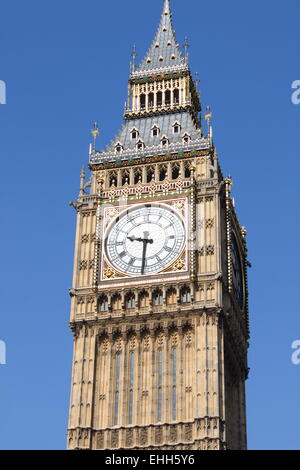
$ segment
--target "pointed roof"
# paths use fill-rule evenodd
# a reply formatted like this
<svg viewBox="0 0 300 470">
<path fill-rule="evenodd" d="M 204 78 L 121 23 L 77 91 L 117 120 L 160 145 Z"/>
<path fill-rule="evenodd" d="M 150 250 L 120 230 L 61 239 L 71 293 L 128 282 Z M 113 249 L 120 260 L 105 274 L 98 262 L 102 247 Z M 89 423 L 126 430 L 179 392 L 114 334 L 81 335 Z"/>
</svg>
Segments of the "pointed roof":
<svg viewBox="0 0 300 470">
<path fill-rule="evenodd" d="M 154 39 L 147 53 L 142 62 L 132 74 L 132 77 L 139 76 L 148 73 L 155 73 L 163 71 L 183 70 L 187 69 L 187 65 L 185 59 L 182 55 L 176 40 L 172 22 L 172 15 L 169 0 L 164 0 L 163 10 L 161 16 L 160 22 Z"/>
</svg>

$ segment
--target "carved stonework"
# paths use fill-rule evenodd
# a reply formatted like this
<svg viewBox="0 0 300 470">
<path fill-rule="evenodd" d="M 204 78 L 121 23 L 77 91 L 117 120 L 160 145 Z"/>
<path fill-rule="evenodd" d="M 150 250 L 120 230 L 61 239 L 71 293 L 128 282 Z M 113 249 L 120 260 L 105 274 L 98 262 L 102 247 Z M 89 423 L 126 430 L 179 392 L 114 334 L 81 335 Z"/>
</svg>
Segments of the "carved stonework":
<svg viewBox="0 0 300 470">
<path fill-rule="evenodd" d="M 126 436 L 125 443 L 126 447 L 132 447 L 133 445 L 133 430 L 131 429 L 127 429 L 126 432 Z"/>
<path fill-rule="evenodd" d="M 155 428 L 155 444 L 161 444 L 162 442 L 162 438 L 163 434 L 162 433 L 163 429 L 162 426 L 159 426 Z"/>
<path fill-rule="evenodd" d="M 148 428 L 144 427 L 145 428 L 141 428 L 139 434 L 139 442 L 141 446 L 143 446 L 147 445 L 148 441 Z"/>
<path fill-rule="evenodd" d="M 111 431 L 111 447 L 114 448 L 118 447 L 119 443 L 119 432 L 118 430 L 115 430 Z"/>
<path fill-rule="evenodd" d="M 184 437 L 186 441 L 192 441 L 193 437 L 193 429 L 191 424 L 186 424 L 185 426 L 184 433 Z"/>
<path fill-rule="evenodd" d="M 176 442 L 177 440 L 177 427 L 176 425 L 172 425 L 171 427 L 170 425 L 170 429 L 169 436 L 170 442 Z"/>
<path fill-rule="evenodd" d="M 96 448 L 99 449 L 103 449 L 104 447 L 104 435 L 103 431 L 98 431 L 96 435 Z"/>
</svg>

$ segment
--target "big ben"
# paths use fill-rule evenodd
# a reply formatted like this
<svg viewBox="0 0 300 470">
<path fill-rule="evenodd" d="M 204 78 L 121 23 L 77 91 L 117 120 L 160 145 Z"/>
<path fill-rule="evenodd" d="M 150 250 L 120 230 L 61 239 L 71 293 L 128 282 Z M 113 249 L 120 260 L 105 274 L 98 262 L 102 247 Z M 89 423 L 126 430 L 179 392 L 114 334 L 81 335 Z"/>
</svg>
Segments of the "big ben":
<svg viewBox="0 0 300 470">
<path fill-rule="evenodd" d="M 248 324 L 246 231 L 238 221 L 231 192 L 232 182 L 230 177 L 224 178 L 212 136 L 211 115 L 209 107 L 203 117 L 197 83 L 190 70 L 186 44 L 182 53 L 176 41 L 169 0 L 164 0 L 160 21 L 153 41 L 143 60 L 137 65 L 133 54 L 123 125 L 111 144 L 100 152 L 96 147 L 98 128 L 96 124 L 92 130 L 94 141 L 90 148 L 89 161 L 90 176 L 87 180 L 83 169 L 80 178 L 80 191 L 77 200 L 72 203 L 77 213 L 73 284 L 71 290 L 71 311 L 70 326 L 74 336 L 74 348 L 68 435 L 68 449 L 204 450 L 246 449 L 246 424 L 245 383 L 248 374 L 247 355 L 249 332 Z"/>
</svg>

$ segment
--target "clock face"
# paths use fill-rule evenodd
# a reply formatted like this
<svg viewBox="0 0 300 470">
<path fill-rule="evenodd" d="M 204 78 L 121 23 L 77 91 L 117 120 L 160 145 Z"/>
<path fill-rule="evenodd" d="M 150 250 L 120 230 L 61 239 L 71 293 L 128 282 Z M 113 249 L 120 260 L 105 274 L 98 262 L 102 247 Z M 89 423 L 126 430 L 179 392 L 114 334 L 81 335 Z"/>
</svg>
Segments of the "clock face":
<svg viewBox="0 0 300 470">
<path fill-rule="evenodd" d="M 232 271 L 233 287 L 235 296 L 242 311 L 244 307 L 244 300 L 243 277 L 243 273 L 241 259 L 236 238 L 234 233 L 232 231 L 231 239 L 232 249 L 231 253 L 232 265 Z"/>
<path fill-rule="evenodd" d="M 167 267 L 175 260 L 182 250 L 185 240 L 185 231 L 183 222 L 179 216 L 167 206 L 158 204 L 147 204 L 127 210 L 116 219 L 106 234 L 105 245 L 106 254 L 111 264 L 120 272 L 131 275 L 142 275 L 153 274 L 163 270 Z"/>
</svg>

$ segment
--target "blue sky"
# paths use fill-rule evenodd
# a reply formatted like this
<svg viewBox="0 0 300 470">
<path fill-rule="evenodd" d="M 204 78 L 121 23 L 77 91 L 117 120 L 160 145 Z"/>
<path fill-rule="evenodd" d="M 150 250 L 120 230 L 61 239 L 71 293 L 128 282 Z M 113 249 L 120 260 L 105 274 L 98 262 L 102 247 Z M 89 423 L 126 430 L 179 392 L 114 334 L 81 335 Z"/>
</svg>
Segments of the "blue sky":
<svg viewBox="0 0 300 470">
<path fill-rule="evenodd" d="M 97 119 L 101 130 L 98 147 L 106 146 L 120 127 L 127 86 L 131 46 L 136 43 L 140 61 L 153 37 L 163 4 L 161 0 L 136 4 L 117 0 L 113 3 L 93 0 L 51 0 L 2 0 L 0 8 L 0 77 L 7 85 L 7 105 L 0 105 L 1 201 L 1 297 L 0 338 L 7 344 L 7 365 L 0 365 L 0 449 L 65 449 L 72 352 L 72 335 L 68 328 L 69 310 L 68 289 L 71 285 L 76 212 L 67 203 L 78 195 L 80 167 L 87 163 L 91 123 Z M 248 442 L 250 449 L 299 449 L 299 391 L 300 367 L 291 363 L 291 342 L 300 338 L 299 305 L 299 135 L 300 107 L 291 103 L 291 83 L 299 78 L 299 25 L 300 3 L 295 0 L 277 1 L 203 0 L 172 0 L 173 17 L 178 43 L 188 36 L 190 45 L 190 61 L 193 72 L 199 71 L 203 107 L 209 104 L 213 112 L 214 137 L 224 175 L 232 174 L 234 183 L 233 192 L 240 221 L 248 230 L 249 258 L 253 266 L 249 272 L 251 344 L 249 352 L 250 375 L 247 385 Z"/>
</svg>

